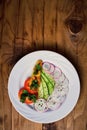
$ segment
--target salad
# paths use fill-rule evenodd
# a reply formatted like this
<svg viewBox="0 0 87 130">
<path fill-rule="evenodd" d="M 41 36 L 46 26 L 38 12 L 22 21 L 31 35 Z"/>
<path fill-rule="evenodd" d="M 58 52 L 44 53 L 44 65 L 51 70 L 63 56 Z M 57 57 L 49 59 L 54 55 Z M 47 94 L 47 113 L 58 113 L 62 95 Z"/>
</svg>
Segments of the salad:
<svg viewBox="0 0 87 130">
<path fill-rule="evenodd" d="M 49 110 L 54 110 L 59 108 L 65 100 L 69 90 L 69 81 L 65 75 L 60 68 L 49 62 L 45 62 L 42 60 L 37 60 L 37 61 L 33 69 L 32 74 L 32 75 L 25 80 L 24 85 L 24 86 L 19 90 L 18 95 L 20 102 L 25 103 L 29 105 L 31 105 L 33 104 L 34 109 L 39 112 L 45 112 Z"/>
</svg>

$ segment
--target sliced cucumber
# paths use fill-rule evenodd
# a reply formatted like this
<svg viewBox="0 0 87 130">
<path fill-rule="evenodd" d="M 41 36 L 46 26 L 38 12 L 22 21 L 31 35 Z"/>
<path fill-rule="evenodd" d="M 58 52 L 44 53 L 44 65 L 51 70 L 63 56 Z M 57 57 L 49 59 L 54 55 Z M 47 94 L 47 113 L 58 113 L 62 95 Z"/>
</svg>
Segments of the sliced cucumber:
<svg viewBox="0 0 87 130">
<path fill-rule="evenodd" d="M 45 76 L 54 87 L 55 83 L 55 82 L 51 75 L 47 73 L 43 70 L 42 69 L 42 74 L 45 75 Z"/>
<path fill-rule="evenodd" d="M 48 91 L 48 87 L 46 83 L 43 78 L 41 78 L 43 90 L 43 98 L 46 99 L 47 99 L 49 95 Z"/>
<path fill-rule="evenodd" d="M 38 89 L 38 96 L 39 98 L 43 98 L 44 96 L 42 83 L 41 81 L 39 88 Z"/>
<path fill-rule="evenodd" d="M 49 79 L 45 74 L 46 73 L 41 73 L 42 80 L 43 78 L 45 83 L 46 83 L 48 90 L 49 95 L 51 95 L 54 89 L 54 86 Z"/>
</svg>

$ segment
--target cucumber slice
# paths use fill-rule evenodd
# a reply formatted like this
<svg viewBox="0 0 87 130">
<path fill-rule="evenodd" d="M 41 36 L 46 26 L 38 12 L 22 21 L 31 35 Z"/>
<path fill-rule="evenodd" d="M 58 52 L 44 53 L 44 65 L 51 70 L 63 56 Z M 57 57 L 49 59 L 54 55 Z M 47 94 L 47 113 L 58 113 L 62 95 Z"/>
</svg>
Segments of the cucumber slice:
<svg viewBox="0 0 87 130">
<path fill-rule="evenodd" d="M 55 85 L 55 81 L 50 74 L 49 74 L 45 72 L 43 71 L 45 70 L 42 70 L 42 74 L 45 75 L 45 76 L 53 86 Z"/>
<path fill-rule="evenodd" d="M 42 83 L 41 81 L 39 88 L 38 89 L 38 96 L 39 98 L 43 98 L 44 96 Z"/>
<path fill-rule="evenodd" d="M 48 91 L 48 87 L 46 83 L 43 78 L 41 78 L 43 90 L 43 98 L 46 99 L 47 99 L 49 95 Z"/>
<path fill-rule="evenodd" d="M 44 73 L 41 73 L 42 80 L 43 78 L 45 83 L 46 83 L 48 90 L 49 95 L 51 95 L 54 89 L 54 86 L 49 79 Z"/>
</svg>

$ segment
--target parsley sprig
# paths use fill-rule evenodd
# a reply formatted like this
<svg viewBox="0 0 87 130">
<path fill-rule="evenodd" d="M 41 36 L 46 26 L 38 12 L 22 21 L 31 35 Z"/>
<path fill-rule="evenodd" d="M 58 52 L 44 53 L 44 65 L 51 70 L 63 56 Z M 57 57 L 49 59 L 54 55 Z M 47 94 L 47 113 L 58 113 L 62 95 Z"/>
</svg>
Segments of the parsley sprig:
<svg viewBox="0 0 87 130">
<path fill-rule="evenodd" d="M 35 78 L 32 82 L 32 83 L 30 87 L 32 89 L 37 89 L 38 87 L 38 80 L 36 79 Z"/>
<path fill-rule="evenodd" d="M 27 99 L 34 101 L 32 102 L 36 102 L 36 95 L 34 94 L 27 93 L 29 92 L 27 90 L 23 90 L 23 94 L 22 92 L 20 100 L 23 104 L 25 101 L 27 96 L 29 98 Z"/>
<path fill-rule="evenodd" d="M 40 72 L 42 70 L 42 66 L 39 64 L 38 63 L 35 67 L 34 74 L 37 74 L 39 70 Z"/>
</svg>

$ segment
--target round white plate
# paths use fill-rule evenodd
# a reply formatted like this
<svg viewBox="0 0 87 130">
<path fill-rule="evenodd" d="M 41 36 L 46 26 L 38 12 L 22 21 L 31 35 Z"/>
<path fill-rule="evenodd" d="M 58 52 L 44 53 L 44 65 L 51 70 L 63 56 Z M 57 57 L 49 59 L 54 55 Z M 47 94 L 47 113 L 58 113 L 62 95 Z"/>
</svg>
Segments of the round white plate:
<svg viewBox="0 0 87 130">
<path fill-rule="evenodd" d="M 80 92 L 80 83 L 78 75 L 74 67 L 73 66 L 66 58 L 59 54 L 51 51 L 47 51 L 43 50 L 44 51 L 39 51 L 33 52 L 25 56 L 19 60 L 13 68 L 10 74 L 8 84 L 8 93 L 11 101 L 16 110 L 25 118 L 35 122 L 44 123 L 49 123 L 57 121 L 63 118 L 69 114 L 73 109 L 75 106 L 78 100 Z M 42 113 L 40 113 L 36 111 L 31 107 L 25 104 L 23 104 L 19 101 L 18 96 L 18 92 L 21 87 L 23 87 L 24 82 L 27 77 L 31 76 L 32 70 L 35 64 L 38 59 L 42 59 L 43 61 L 47 61 L 52 63 L 60 68 L 66 76 L 68 78 L 69 82 L 69 91 L 67 97 L 65 101 L 61 106 L 59 109 L 53 111 L 49 111 Z"/>
</svg>

